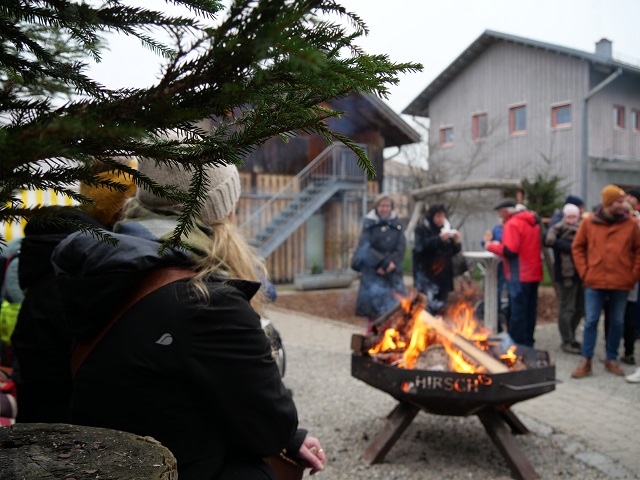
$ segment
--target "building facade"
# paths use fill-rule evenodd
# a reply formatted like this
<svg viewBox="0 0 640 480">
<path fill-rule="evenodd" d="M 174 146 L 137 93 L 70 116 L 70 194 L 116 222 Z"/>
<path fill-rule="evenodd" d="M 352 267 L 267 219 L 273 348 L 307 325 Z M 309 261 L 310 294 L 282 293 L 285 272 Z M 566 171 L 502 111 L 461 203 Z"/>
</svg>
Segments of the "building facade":
<svg viewBox="0 0 640 480">
<path fill-rule="evenodd" d="M 530 179 L 542 172 L 558 175 L 568 193 L 582 195 L 589 209 L 599 204 L 601 188 L 611 182 L 627 188 L 640 186 L 640 67 L 613 60 L 611 41 L 604 39 L 597 43 L 595 52 L 585 52 L 487 30 L 413 100 L 402 113 L 430 118 L 429 163 L 446 166 L 451 181 L 491 178 Z M 491 206 L 503 192 L 487 191 L 467 194 L 476 196 L 478 210 L 465 221 L 466 249 L 478 249 L 483 232 L 496 221 Z"/>
</svg>

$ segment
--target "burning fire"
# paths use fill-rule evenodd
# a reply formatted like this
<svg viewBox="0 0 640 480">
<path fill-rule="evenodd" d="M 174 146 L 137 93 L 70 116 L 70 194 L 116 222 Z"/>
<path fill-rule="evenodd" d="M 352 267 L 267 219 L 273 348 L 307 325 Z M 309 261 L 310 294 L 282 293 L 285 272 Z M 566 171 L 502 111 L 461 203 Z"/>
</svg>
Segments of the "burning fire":
<svg viewBox="0 0 640 480">
<path fill-rule="evenodd" d="M 493 333 L 475 319 L 473 306 L 463 301 L 450 308 L 446 315 L 447 321 L 439 317 L 433 317 L 422 308 L 412 312 L 413 301 L 404 297 L 400 303 L 404 318 L 405 314 L 411 314 L 409 320 L 396 322 L 395 328 L 387 328 L 383 333 L 382 338 L 373 348 L 369 349 L 369 354 L 401 368 L 414 369 L 422 354 L 429 347 L 440 344 L 448 356 L 448 369 L 461 373 L 486 373 L 488 367 L 468 353 L 472 351 L 478 351 L 486 357 L 490 356 L 488 338 Z M 514 368 L 518 358 L 515 354 L 516 347 L 512 346 L 509 351 L 497 358 L 491 357 L 505 370 Z M 465 348 L 459 348 L 462 344 Z"/>
</svg>

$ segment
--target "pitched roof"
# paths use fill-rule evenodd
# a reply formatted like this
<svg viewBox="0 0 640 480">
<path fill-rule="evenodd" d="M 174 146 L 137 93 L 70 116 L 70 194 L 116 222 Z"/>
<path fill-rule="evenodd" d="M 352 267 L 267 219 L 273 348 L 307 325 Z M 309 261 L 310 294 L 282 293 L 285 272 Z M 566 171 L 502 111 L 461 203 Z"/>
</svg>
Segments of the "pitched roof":
<svg viewBox="0 0 640 480">
<path fill-rule="evenodd" d="M 373 125 L 377 126 L 385 140 L 385 147 L 397 147 L 407 144 L 420 142 L 421 138 L 420 134 L 404 120 L 382 100 L 375 95 L 356 93 L 347 96 L 332 100 L 328 102 L 332 108 L 343 110 L 347 113 L 339 121 L 343 123 L 347 122 L 351 123 L 352 127 L 358 130 L 365 130 Z M 340 132 L 348 134 L 351 132 Z"/>
<path fill-rule="evenodd" d="M 489 30 L 486 30 L 422 91 L 402 112 L 404 114 L 429 117 L 429 102 L 450 82 L 495 42 L 506 42 L 566 55 L 571 57 L 585 60 L 595 65 L 613 68 L 620 68 L 624 71 L 640 76 L 640 67 L 631 65 L 615 60 L 608 56 L 583 51 L 548 43 L 542 42 Z"/>
</svg>

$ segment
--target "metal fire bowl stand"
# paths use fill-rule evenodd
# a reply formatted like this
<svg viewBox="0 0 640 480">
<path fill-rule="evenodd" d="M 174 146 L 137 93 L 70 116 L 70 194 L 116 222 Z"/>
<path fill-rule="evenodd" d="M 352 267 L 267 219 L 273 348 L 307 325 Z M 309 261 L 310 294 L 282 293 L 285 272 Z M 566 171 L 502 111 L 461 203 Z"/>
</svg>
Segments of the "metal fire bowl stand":
<svg viewBox="0 0 640 480">
<path fill-rule="evenodd" d="M 555 390 L 555 365 L 497 374 L 465 374 L 453 372 L 402 369 L 380 363 L 367 356 L 354 353 L 352 357 L 352 376 L 393 396 L 400 402 L 388 416 L 384 427 L 369 444 L 361 458 L 368 464 L 380 463 L 420 410 L 439 415 L 467 416 L 474 414 L 478 416 L 489 436 L 507 463 L 514 478 L 524 480 L 540 478 L 518 446 L 512 434 L 524 434 L 530 432 L 509 408 L 513 404 Z"/>
</svg>

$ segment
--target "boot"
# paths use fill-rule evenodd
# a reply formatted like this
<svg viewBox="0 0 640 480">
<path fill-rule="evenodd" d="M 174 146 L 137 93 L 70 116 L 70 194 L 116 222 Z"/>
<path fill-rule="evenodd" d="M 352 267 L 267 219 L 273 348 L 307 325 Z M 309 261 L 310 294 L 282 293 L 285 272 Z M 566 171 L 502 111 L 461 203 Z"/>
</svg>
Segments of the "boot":
<svg viewBox="0 0 640 480">
<path fill-rule="evenodd" d="M 615 375 L 622 376 L 624 375 L 624 371 L 619 367 L 618 363 L 614 360 L 605 360 L 604 364 L 606 370 Z"/>
<path fill-rule="evenodd" d="M 572 378 L 582 378 L 588 376 L 592 374 L 592 370 L 591 359 L 582 357 L 580 361 L 578 368 L 571 373 Z"/>
</svg>

